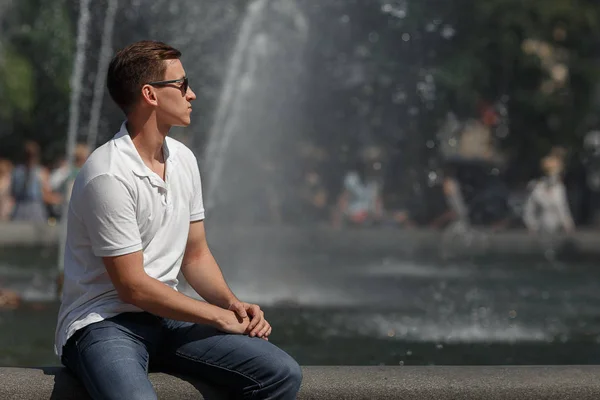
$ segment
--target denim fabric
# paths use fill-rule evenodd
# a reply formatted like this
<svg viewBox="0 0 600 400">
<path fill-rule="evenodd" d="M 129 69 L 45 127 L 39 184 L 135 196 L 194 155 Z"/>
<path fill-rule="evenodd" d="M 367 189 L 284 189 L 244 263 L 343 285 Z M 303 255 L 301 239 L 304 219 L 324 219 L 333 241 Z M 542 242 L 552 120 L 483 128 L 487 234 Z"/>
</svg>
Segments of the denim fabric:
<svg viewBox="0 0 600 400">
<path fill-rule="evenodd" d="M 252 399 L 295 399 L 300 386 L 302 375 L 299 365 L 285 352 L 269 342 L 262 339 L 223 333 L 209 326 L 164 319 L 145 312 L 141 313 L 124 313 L 112 318 L 86 326 L 74 334 L 64 347 L 62 361 L 82 382 L 93 399 L 158 399 L 147 375 L 149 370 L 187 375 L 227 389 L 235 398 Z"/>
</svg>

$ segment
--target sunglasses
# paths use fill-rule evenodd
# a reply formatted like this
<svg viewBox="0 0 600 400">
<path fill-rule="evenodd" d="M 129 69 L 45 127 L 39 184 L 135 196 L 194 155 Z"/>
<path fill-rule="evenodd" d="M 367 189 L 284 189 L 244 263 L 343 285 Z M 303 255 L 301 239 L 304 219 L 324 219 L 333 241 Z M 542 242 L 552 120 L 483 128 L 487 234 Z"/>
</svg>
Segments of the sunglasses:
<svg viewBox="0 0 600 400">
<path fill-rule="evenodd" d="M 149 82 L 148 85 L 155 86 L 164 86 L 175 83 L 181 83 L 180 89 L 181 89 L 184 96 L 187 92 L 189 85 L 189 79 L 186 77 L 181 79 L 171 80 L 161 81 Z"/>
</svg>

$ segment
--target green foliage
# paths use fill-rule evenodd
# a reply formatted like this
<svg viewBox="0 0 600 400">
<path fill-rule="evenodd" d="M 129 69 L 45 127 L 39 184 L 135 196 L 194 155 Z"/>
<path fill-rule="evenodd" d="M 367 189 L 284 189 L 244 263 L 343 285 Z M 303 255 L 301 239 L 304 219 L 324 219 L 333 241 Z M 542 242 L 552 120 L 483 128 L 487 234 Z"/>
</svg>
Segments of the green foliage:
<svg viewBox="0 0 600 400">
<path fill-rule="evenodd" d="M 0 117 L 6 121 L 11 121 L 15 116 L 30 113 L 33 109 L 35 97 L 34 82 L 34 72 L 30 61 L 10 48 L 6 48 L 0 66 L 0 86 L 2 94 L 0 98 Z"/>
<path fill-rule="evenodd" d="M 310 56 L 304 66 L 310 77 L 306 90 L 311 92 L 306 114 L 311 116 L 310 128 L 325 146 L 349 144 L 354 149 L 374 140 L 392 146 L 401 139 L 410 148 L 405 156 L 415 164 L 427 165 L 436 150 L 425 147 L 427 140 L 435 140 L 435 132 L 447 111 L 454 111 L 462 118 L 476 117 L 480 100 L 491 102 L 508 99 L 510 134 L 499 141 L 514 159 L 537 159 L 553 145 L 562 144 L 576 150 L 581 144 L 581 136 L 600 124 L 593 96 L 599 85 L 600 11 L 596 0 L 422 0 L 405 2 L 401 0 L 322 1 L 298 0 L 309 17 L 311 29 Z M 0 74 L 0 135 L 9 135 L 8 143 L 27 136 L 40 140 L 42 144 L 61 143 L 65 136 L 68 117 L 69 82 L 74 54 L 76 3 L 68 0 L 15 0 L 1 19 Z M 149 36 L 149 31 L 142 29 L 148 22 L 132 20 L 115 28 L 116 44 L 132 40 L 134 33 Z M 435 79 L 435 99 L 427 99 L 414 87 L 431 76 Z M 566 78 L 557 84 L 552 67 L 557 65 L 566 69 Z M 163 26 L 177 26 L 178 15 L 163 15 Z M 454 32 L 446 37 L 441 33 L 448 26 Z M 220 68 L 226 57 L 219 57 L 215 67 Z"/>
<path fill-rule="evenodd" d="M 581 136 L 591 129 L 589 115 L 594 113 L 592 95 L 599 77 L 597 44 L 600 31 L 600 9 L 593 1 L 579 0 L 555 0 L 533 1 L 509 0 L 456 0 L 457 11 L 449 16 L 458 33 L 436 59 L 437 79 L 440 90 L 445 92 L 456 108 L 466 108 L 472 112 L 478 98 L 496 102 L 501 96 L 508 96 L 511 122 L 511 134 L 503 143 L 515 157 L 526 154 L 529 158 L 539 156 L 556 144 L 563 144 L 575 149 L 581 145 Z M 568 75 L 563 85 L 557 85 L 551 90 L 552 66 L 557 64 L 566 66 Z M 550 62 L 539 55 L 526 51 L 524 42 L 534 40 L 547 46 Z M 453 104 L 437 104 L 452 109 Z"/>
<path fill-rule="evenodd" d="M 393 0 L 325 1 L 318 4 L 305 0 L 310 17 L 315 54 L 312 58 L 310 114 L 314 121 L 315 139 L 326 147 L 340 146 L 340 159 L 348 152 L 372 141 L 387 147 L 411 174 L 424 175 L 440 161 L 438 151 L 431 143 L 437 140 L 436 133 L 449 110 L 456 113 L 460 119 L 478 118 L 480 104 L 503 102 L 508 110 L 509 136 L 496 135 L 497 143 L 511 159 L 513 168 L 522 169 L 525 177 L 536 174 L 539 159 L 554 145 L 564 145 L 576 153 L 581 147 L 583 134 L 600 127 L 599 104 L 594 103 L 594 94 L 600 92 L 600 8 L 596 0 L 421 0 L 415 1 Z M 424 86 L 433 75 L 434 99 L 427 98 L 419 88 Z"/>
<path fill-rule="evenodd" d="M 17 146 L 22 139 L 28 137 L 37 140 L 43 145 L 64 140 L 68 116 L 69 82 L 74 50 L 74 39 L 73 24 L 69 12 L 71 3 L 66 0 L 20 0 L 13 3 L 5 18 L 3 30 L 0 75 L 0 88 L 2 92 L 0 120 L 0 134 L 9 135 L 2 139 L 7 146 Z"/>
</svg>

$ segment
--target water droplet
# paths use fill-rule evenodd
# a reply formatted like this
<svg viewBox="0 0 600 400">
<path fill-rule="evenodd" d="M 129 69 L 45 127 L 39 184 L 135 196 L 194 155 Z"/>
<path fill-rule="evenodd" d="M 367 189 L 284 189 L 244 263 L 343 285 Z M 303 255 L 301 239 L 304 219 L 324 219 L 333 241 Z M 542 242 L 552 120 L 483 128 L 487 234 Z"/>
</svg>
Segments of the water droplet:
<svg viewBox="0 0 600 400">
<path fill-rule="evenodd" d="M 395 104 L 399 104 L 404 103 L 407 98 L 407 97 L 406 93 L 402 91 L 398 91 L 393 95 L 393 99 L 392 99 Z"/>
<path fill-rule="evenodd" d="M 505 138 L 508 136 L 509 132 L 509 130 L 507 126 L 506 125 L 502 125 L 498 127 L 496 131 L 496 135 L 500 138 Z"/>
<path fill-rule="evenodd" d="M 376 43 L 379 39 L 379 34 L 376 32 L 371 32 L 369 35 L 369 41 L 372 43 Z"/>
<path fill-rule="evenodd" d="M 542 299 L 546 300 L 549 299 L 550 295 L 549 292 L 545 291 L 543 292 L 542 293 Z"/>
<path fill-rule="evenodd" d="M 454 28 L 453 27 L 449 25 L 445 25 L 442 30 L 441 35 L 446 39 L 450 39 L 454 36 L 456 32 Z"/>
<path fill-rule="evenodd" d="M 431 181 L 435 181 L 437 178 L 437 173 L 434 171 L 430 171 L 428 174 L 428 179 Z"/>
<path fill-rule="evenodd" d="M 411 37 L 409 33 L 404 33 L 402 36 L 402 40 L 406 42 L 410 40 Z"/>
</svg>

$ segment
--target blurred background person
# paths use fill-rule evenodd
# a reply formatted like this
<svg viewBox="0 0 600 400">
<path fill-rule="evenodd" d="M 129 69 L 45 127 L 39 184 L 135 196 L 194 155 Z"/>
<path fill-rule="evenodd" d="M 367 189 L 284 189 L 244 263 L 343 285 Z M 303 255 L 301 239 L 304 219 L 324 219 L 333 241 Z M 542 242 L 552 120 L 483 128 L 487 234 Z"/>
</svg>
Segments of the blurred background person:
<svg viewBox="0 0 600 400">
<path fill-rule="evenodd" d="M 16 292 L 8 289 L 4 289 L 0 286 L 0 310 L 13 310 L 19 307 L 21 303 L 21 299 L 20 295 Z"/>
<path fill-rule="evenodd" d="M 64 193 L 70 173 L 67 161 L 65 156 L 61 153 L 56 159 L 49 174 L 49 186 L 52 192 L 57 193 Z M 48 204 L 47 210 L 49 218 L 60 219 L 62 211 L 62 202 L 57 204 Z"/>
<path fill-rule="evenodd" d="M 430 191 L 427 197 L 430 204 L 431 221 L 424 222 L 431 228 L 436 229 L 447 229 L 454 230 L 460 227 L 465 228 L 469 223 L 469 210 L 464 200 L 461 185 L 456 176 L 456 168 L 447 163 L 436 175 L 436 179 L 432 182 Z"/>
<path fill-rule="evenodd" d="M 379 161 L 381 152 L 377 147 L 369 147 L 363 151 L 361 158 L 357 163 L 354 169 L 347 172 L 343 181 L 343 189 L 338 199 L 336 207 L 334 211 L 333 222 L 334 227 L 338 227 L 344 224 L 363 226 L 382 221 L 383 214 L 383 207 L 380 177 L 381 162 Z"/>
<path fill-rule="evenodd" d="M 328 191 L 319 172 L 314 168 L 308 167 L 304 175 L 297 194 L 300 205 L 299 209 L 302 216 L 299 222 L 317 223 L 326 221 L 329 209 L 328 204 Z"/>
<path fill-rule="evenodd" d="M 460 183 L 456 178 L 455 169 L 450 166 L 444 167 L 442 187 L 447 207 L 446 217 L 450 222 L 449 229 L 464 232 L 469 226 L 469 210 L 463 196 Z"/>
<path fill-rule="evenodd" d="M 4 159 L 0 159 L 0 221 L 5 221 L 9 219 L 12 213 L 13 204 L 13 200 L 11 194 L 12 167 L 12 163 L 8 160 Z"/>
<path fill-rule="evenodd" d="M 72 185 L 78 172 L 83 166 L 90 154 L 89 148 L 86 144 L 80 143 L 74 147 L 73 164 L 70 169 L 64 156 L 61 156 L 58 160 L 55 167 L 50 174 L 49 181 L 50 191 L 61 196 L 61 202 L 54 204 L 52 203 L 48 204 L 48 212 L 50 218 L 61 219 L 64 203 L 69 201 Z"/>
<path fill-rule="evenodd" d="M 550 234 L 558 232 L 561 229 L 568 233 L 573 232 L 575 227 L 569 206 L 565 186 L 562 181 L 562 174 L 564 166 L 564 151 L 553 151 L 541 160 L 541 166 L 544 176 L 531 184 L 531 191 L 527 199 L 524 209 L 524 223 L 530 231 L 535 233 Z"/>
<path fill-rule="evenodd" d="M 290 173 L 292 185 L 286 193 L 285 204 L 286 223 L 302 226 L 313 226 L 320 223 L 327 223 L 331 218 L 330 190 L 325 173 L 328 167 L 326 163 L 330 159 L 330 155 L 321 147 L 310 141 L 304 141 L 297 144 L 294 159 L 294 167 Z"/>
<path fill-rule="evenodd" d="M 72 168 L 68 177 L 66 190 L 65 195 L 66 202 L 70 197 L 71 192 L 73 183 L 77 175 L 87 160 L 90 154 L 90 149 L 86 144 L 80 143 L 75 146 L 74 152 L 74 157 L 73 164 Z"/>
<path fill-rule="evenodd" d="M 65 184 L 70 174 L 68 164 L 65 156 L 62 154 L 58 156 L 52 166 L 49 176 L 49 184 L 51 189 L 56 192 L 60 191 L 61 186 Z"/>
<path fill-rule="evenodd" d="M 52 191 L 49 184 L 49 175 L 47 169 L 40 164 L 40 149 L 38 143 L 31 141 L 26 141 L 24 145 L 23 163 L 16 166 L 13 171 L 12 178 L 11 192 L 15 203 L 12 215 L 12 219 L 16 221 L 47 222 L 48 216 L 46 205 L 51 205 L 60 204 L 62 200 L 62 196 Z"/>
</svg>

